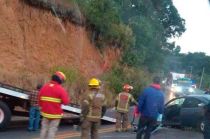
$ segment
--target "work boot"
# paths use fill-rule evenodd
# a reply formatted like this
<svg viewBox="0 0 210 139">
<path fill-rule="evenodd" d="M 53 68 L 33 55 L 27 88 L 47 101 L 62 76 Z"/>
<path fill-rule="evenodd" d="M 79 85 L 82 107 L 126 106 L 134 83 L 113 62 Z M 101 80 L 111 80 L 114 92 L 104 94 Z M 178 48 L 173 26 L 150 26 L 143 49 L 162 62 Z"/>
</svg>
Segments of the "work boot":
<svg viewBox="0 0 210 139">
<path fill-rule="evenodd" d="M 122 131 L 123 132 L 127 132 L 129 130 L 127 128 L 123 128 Z"/>
<path fill-rule="evenodd" d="M 121 132 L 121 130 L 122 129 L 118 128 L 114 131 L 119 132 Z"/>
</svg>

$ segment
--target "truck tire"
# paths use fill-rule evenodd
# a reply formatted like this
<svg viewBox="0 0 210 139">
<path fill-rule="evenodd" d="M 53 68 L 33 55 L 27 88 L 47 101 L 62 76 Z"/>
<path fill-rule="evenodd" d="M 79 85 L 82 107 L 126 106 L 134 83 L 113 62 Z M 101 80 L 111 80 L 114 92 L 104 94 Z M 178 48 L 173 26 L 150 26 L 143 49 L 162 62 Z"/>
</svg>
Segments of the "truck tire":
<svg viewBox="0 0 210 139">
<path fill-rule="evenodd" d="M 7 104 L 1 101 L 0 102 L 0 129 L 1 131 L 6 129 L 8 126 L 10 122 L 11 118 L 11 113 L 10 109 L 7 105 Z"/>
</svg>

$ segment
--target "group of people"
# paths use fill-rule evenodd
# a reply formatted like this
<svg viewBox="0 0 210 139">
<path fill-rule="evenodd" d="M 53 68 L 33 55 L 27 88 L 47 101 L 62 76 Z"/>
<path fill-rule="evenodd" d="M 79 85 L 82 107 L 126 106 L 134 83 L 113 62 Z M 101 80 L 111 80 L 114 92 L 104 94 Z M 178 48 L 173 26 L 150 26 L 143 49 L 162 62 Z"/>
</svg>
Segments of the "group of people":
<svg viewBox="0 0 210 139">
<path fill-rule="evenodd" d="M 70 98 L 65 90 L 61 85 L 66 79 L 66 78 L 63 72 L 57 71 L 52 76 L 51 81 L 42 86 L 43 85 L 38 85 L 36 90 L 35 90 L 31 93 L 29 97 L 30 101 L 30 105 L 31 105 L 29 113 L 29 125 L 28 130 L 31 131 L 36 131 L 39 129 L 40 115 L 42 116 L 40 139 L 53 139 L 55 136 L 58 126 L 63 115 L 63 111 L 61 107 L 62 104 L 66 105 L 70 103 Z"/>
<path fill-rule="evenodd" d="M 31 93 L 30 98 L 31 105 L 29 119 L 29 124 L 28 131 L 35 131 L 39 129 L 40 115 L 42 116 L 40 139 L 51 139 L 55 138 L 55 135 L 62 117 L 63 113 L 61 106 L 62 104 L 66 105 L 70 103 L 70 98 L 65 90 L 62 85 L 66 79 L 65 74 L 57 70 L 52 76 L 51 81 L 42 86 L 38 85 L 36 90 Z M 145 139 L 149 139 L 151 132 L 152 128 L 156 123 L 158 116 L 163 113 L 164 103 L 164 99 L 163 94 L 160 89 L 160 78 L 156 77 L 153 79 L 154 83 L 144 90 L 139 97 L 138 103 L 134 98 L 130 92 L 134 88 L 128 84 L 123 85 L 123 91 L 118 94 L 115 101 L 116 119 L 116 132 L 124 132 L 128 131 L 129 125 L 128 115 L 130 103 L 134 103 L 137 107 L 137 110 L 140 116 L 136 138 L 141 139 L 143 134 Z M 106 96 L 100 91 L 102 82 L 96 78 L 92 78 L 88 84 L 88 91 L 83 95 L 87 95 L 81 100 L 81 113 L 80 117 L 81 135 L 81 139 L 88 139 L 90 133 L 91 139 L 99 139 L 98 131 L 100 124 L 101 117 L 103 117 L 106 111 L 107 103 Z"/>
<path fill-rule="evenodd" d="M 137 107 L 137 111 L 136 111 L 140 117 L 138 124 L 136 139 L 142 139 L 144 136 L 144 139 L 149 139 L 152 131 L 157 122 L 158 117 L 163 114 L 164 106 L 164 96 L 162 90 L 161 92 L 160 81 L 161 81 L 159 77 L 155 77 L 153 80 L 153 85 L 152 83 L 149 87 L 145 88 L 143 92 L 139 95 L 138 102 L 137 102 L 129 92 L 134 88 L 126 83 L 123 87 L 124 92 L 119 93 L 119 94 L 116 99 L 116 103 L 115 104 L 117 113 L 116 114 L 116 132 L 120 132 L 120 131 L 124 132 L 128 131 L 128 124 L 129 126 L 128 119 L 128 115 L 130 103 L 133 102 Z"/>
</svg>

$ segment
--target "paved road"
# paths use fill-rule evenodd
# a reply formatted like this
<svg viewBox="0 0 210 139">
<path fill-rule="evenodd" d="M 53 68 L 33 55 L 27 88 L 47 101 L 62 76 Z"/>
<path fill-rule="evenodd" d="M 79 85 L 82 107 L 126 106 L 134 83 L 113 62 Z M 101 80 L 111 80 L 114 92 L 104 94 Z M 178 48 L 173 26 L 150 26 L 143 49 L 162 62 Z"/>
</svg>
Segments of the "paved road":
<svg viewBox="0 0 210 139">
<path fill-rule="evenodd" d="M 202 134 L 198 132 L 188 131 L 183 131 L 178 129 L 164 128 L 159 131 L 153 134 L 151 138 L 152 139 L 184 139 L 203 139 L 202 136 Z M 100 135 L 100 139 L 135 139 L 136 135 L 135 133 L 131 132 L 122 133 L 118 133 L 111 131 L 109 133 L 107 129 L 107 132 L 104 130 L 105 133 L 101 133 Z M 63 139 L 80 139 L 80 137 L 74 137 L 70 135 L 62 138 Z M 103 132 L 103 130 L 100 131 Z"/>
<path fill-rule="evenodd" d="M 27 121 L 23 121 L 18 123 L 19 122 L 13 123 L 13 124 L 7 131 L 1 132 L 0 133 L 0 139 L 38 139 L 39 137 L 39 132 L 29 132 L 26 130 L 27 126 Z M 202 139 L 202 134 L 198 132 L 192 131 L 184 131 L 177 129 L 168 128 L 164 128 L 160 130 L 153 134 L 151 139 L 198 139 Z M 135 133 L 131 132 L 132 131 L 125 133 L 118 133 L 114 132 L 114 125 L 103 125 L 100 130 L 100 138 L 103 139 L 135 139 Z M 61 125 L 57 134 L 56 139 L 80 139 L 80 132 L 75 130 L 74 129 L 71 123 L 71 121 L 67 122 L 66 124 L 66 122 Z"/>
<path fill-rule="evenodd" d="M 29 132 L 25 129 L 27 129 L 28 119 L 26 118 L 17 118 L 17 117 L 12 120 L 12 123 L 8 130 L 3 132 L 0 132 L 0 139 L 38 139 L 40 133 L 38 132 Z M 164 128 L 152 135 L 152 139 L 198 139 L 202 139 L 202 134 L 198 132 L 190 131 L 183 131 L 178 129 Z M 74 129 L 73 124 L 75 123 L 76 119 L 72 120 L 68 119 L 63 122 L 62 123 L 57 134 L 56 139 L 80 139 L 80 132 Z M 118 133 L 114 132 L 114 125 L 103 124 L 100 130 L 100 138 L 103 139 L 135 139 L 135 133 L 131 132 L 132 131 L 125 133 Z M 108 115 L 113 117 L 114 116 L 114 112 L 115 111 L 111 110 L 107 112 L 107 116 Z M 129 116 L 130 121 L 132 120 L 132 116 Z"/>
</svg>

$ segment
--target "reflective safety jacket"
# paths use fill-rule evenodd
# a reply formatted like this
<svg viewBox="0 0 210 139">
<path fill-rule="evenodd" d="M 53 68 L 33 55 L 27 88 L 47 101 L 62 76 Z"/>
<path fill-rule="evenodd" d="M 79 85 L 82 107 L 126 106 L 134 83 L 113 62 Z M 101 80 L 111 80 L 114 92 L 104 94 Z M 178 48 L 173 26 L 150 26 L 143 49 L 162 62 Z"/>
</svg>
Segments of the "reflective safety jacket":
<svg viewBox="0 0 210 139">
<path fill-rule="evenodd" d="M 116 99 L 116 104 L 115 102 L 116 108 L 116 110 L 119 112 L 123 113 L 127 113 L 129 111 L 130 103 L 132 102 L 136 104 L 137 106 L 137 102 L 130 93 L 124 92 L 120 92 L 122 93 L 119 93 Z"/>
<path fill-rule="evenodd" d="M 106 106 L 106 102 L 105 95 L 99 92 L 95 91 L 90 91 L 85 99 L 83 100 L 82 105 L 82 109 L 81 116 L 85 119 L 89 121 L 97 122 L 100 121 L 100 120 L 102 116 L 102 107 Z"/>
<path fill-rule="evenodd" d="M 56 82 L 52 81 L 43 86 L 39 93 L 39 95 L 38 100 L 39 98 L 39 104 L 41 108 L 41 115 L 46 118 L 51 119 L 58 119 L 62 118 L 63 114 L 63 109 L 62 111 L 61 104 L 67 105 L 66 104 L 70 103 L 70 99 L 67 92 L 64 89 L 61 85 Z"/>
</svg>

